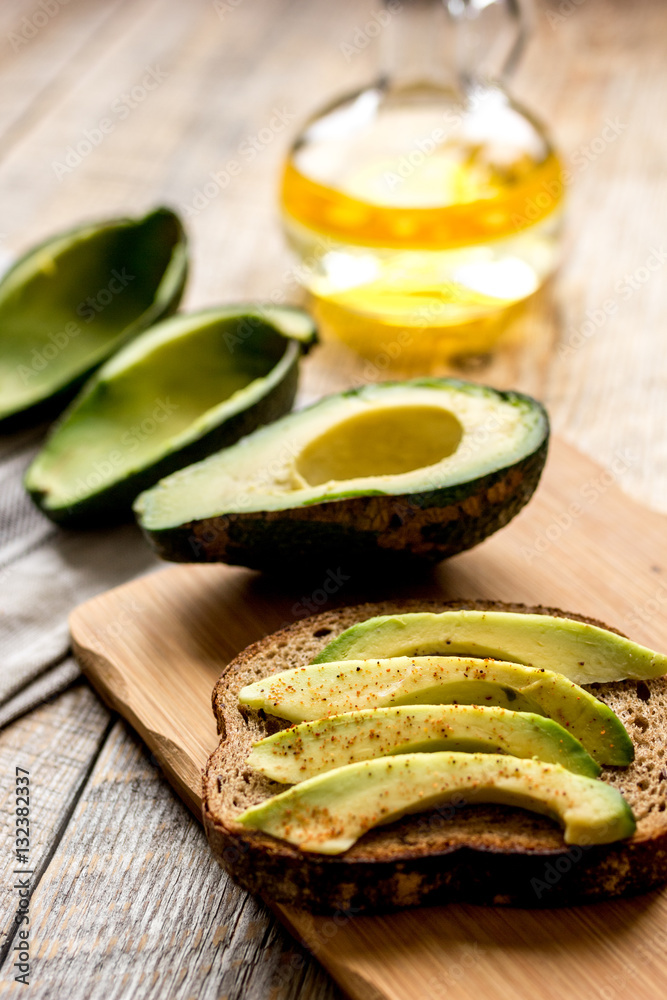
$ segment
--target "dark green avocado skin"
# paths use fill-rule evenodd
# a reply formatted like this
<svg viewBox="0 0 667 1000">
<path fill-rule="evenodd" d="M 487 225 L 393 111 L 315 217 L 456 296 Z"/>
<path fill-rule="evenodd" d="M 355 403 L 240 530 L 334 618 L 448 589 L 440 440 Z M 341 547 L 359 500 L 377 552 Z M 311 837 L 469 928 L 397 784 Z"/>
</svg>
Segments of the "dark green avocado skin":
<svg viewBox="0 0 667 1000">
<path fill-rule="evenodd" d="M 301 347 L 297 340 L 287 343 L 287 351 L 291 353 L 291 362 L 282 380 L 270 391 L 250 406 L 204 434 L 190 444 L 164 456 L 161 460 L 144 469 L 138 471 L 97 494 L 79 500 L 71 507 L 50 509 L 41 505 L 42 494 L 36 491 L 29 491 L 32 498 L 50 519 L 61 526 L 81 529 L 105 527 L 116 522 L 132 520 L 132 503 L 140 492 L 151 487 L 164 477 L 186 466 L 201 460 L 217 450 L 227 447 L 264 424 L 272 422 L 291 410 L 296 395 Z"/>
<path fill-rule="evenodd" d="M 33 428 L 40 424 L 50 422 L 61 413 L 76 395 L 79 390 L 95 369 L 90 367 L 83 373 L 74 377 L 65 385 L 47 397 L 22 410 L 0 419 L 0 434 L 12 434 L 29 428 Z M 170 314 L 165 312 L 164 318 Z"/>
<path fill-rule="evenodd" d="M 166 208 L 158 208 L 136 222 L 138 230 L 144 226 L 145 232 L 138 235 L 138 247 L 144 242 L 143 253 L 150 253 L 151 239 L 156 234 L 159 226 L 164 230 L 160 240 L 170 242 L 173 247 L 172 265 L 169 269 L 170 288 L 161 280 L 152 305 L 130 327 L 111 342 L 106 356 L 100 356 L 92 365 L 72 371 L 69 379 L 46 396 L 29 406 L 0 418 L 0 434 L 10 434 L 52 419 L 61 413 L 94 371 L 110 356 L 133 337 L 152 325 L 174 314 L 179 306 L 186 284 L 188 273 L 187 238 L 181 221 L 175 213 Z M 60 233 L 31 249 L 19 259 L 3 277 L 5 278 L 28 258 L 47 249 L 54 240 L 61 240 L 64 234 Z M 80 232 L 89 230 L 89 225 L 73 228 L 69 234 L 74 241 Z M 100 227 L 125 221 L 118 219 L 100 223 Z M 90 289 L 82 289 L 81 296 L 82 300 Z M 176 262 L 176 254 L 180 255 L 180 262 Z M 152 234 L 149 227 L 155 228 L 156 232 Z"/>
<path fill-rule="evenodd" d="M 414 563 L 435 563 L 472 547 L 508 523 L 530 499 L 537 486 L 547 457 L 548 433 L 539 448 L 519 462 L 482 477 L 456 486 L 397 496 L 374 494 L 267 512 L 236 513 L 190 522 L 178 527 L 144 533 L 159 557 L 174 562 L 222 562 L 283 573 L 287 565 L 296 570 L 345 562 L 345 566 Z"/>
</svg>

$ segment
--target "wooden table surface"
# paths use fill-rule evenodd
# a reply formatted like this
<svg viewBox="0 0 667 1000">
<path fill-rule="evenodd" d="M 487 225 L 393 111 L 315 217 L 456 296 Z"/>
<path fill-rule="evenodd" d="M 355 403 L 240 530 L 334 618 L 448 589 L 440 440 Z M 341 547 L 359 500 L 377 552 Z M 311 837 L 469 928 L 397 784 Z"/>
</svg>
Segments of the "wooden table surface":
<svg viewBox="0 0 667 1000">
<path fill-rule="evenodd" d="M 28 997 L 123 998 L 329 1000 L 340 994 L 320 967 L 275 921 L 265 908 L 235 887 L 211 860 L 202 830 L 164 781 L 143 744 L 93 695 L 67 651 L 65 616 L 73 603 L 153 565 L 132 527 L 84 541 L 62 535 L 24 502 L 19 479 L 43 432 L 36 430 L 0 440 L 0 625 L 8 639 L 0 666 L 0 753 L 3 803 L 0 838 L 1 996 L 26 989 L 14 981 L 13 796 L 15 765 L 30 769 L 32 784 L 32 969 Z M 3 0 L 0 10 L 0 200 L 0 250 L 12 254 L 77 220 L 137 211 L 162 201 L 181 208 L 192 237 L 193 267 L 185 304 L 192 307 L 280 293 L 295 298 L 274 205 L 277 168 L 298 122 L 330 96 L 366 80 L 374 69 L 369 47 L 361 43 L 374 6 L 362 0 L 68 0 Z M 546 402 L 556 431 L 610 469 L 624 491 L 656 509 L 667 512 L 667 352 L 663 348 L 667 293 L 663 270 L 667 265 L 667 133 L 662 124 L 667 67 L 664 55 L 667 9 L 659 0 L 554 0 L 535 7 L 532 41 L 511 89 L 548 122 L 571 175 L 563 266 L 553 287 L 533 309 L 524 345 L 506 348 L 473 376 L 534 393 Z M 383 375 L 330 344 L 307 360 L 301 398 L 312 398 L 359 375 Z M 21 610 L 13 596 L 38 549 L 44 558 L 44 630 L 21 646 Z M 114 128 L 77 163 L 70 152 L 106 118 Z M 225 188 L 203 195 L 207 182 L 233 158 L 244 166 Z M 94 551 L 100 572 L 75 575 L 84 548 Z M 66 563 L 77 581 L 65 588 L 56 568 Z M 266 135 L 277 108 L 285 127 Z"/>
</svg>

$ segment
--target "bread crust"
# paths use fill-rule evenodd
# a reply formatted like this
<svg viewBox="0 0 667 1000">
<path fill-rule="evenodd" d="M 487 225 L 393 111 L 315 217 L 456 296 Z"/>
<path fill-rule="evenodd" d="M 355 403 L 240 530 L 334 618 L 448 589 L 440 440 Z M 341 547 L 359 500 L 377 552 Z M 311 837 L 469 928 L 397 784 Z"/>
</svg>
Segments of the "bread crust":
<svg viewBox="0 0 667 1000">
<path fill-rule="evenodd" d="M 220 864 L 247 890 L 317 913 L 367 913 L 450 901 L 535 907 L 571 905 L 646 892 L 667 880 L 667 813 L 663 788 L 667 791 L 667 765 L 657 750 L 667 742 L 658 720 L 667 704 L 667 678 L 591 686 L 594 692 L 621 716 L 635 742 L 636 762 L 627 769 L 605 768 L 602 778 L 616 785 L 630 802 L 638 819 L 637 833 L 628 841 L 582 848 L 566 845 L 557 826 L 544 817 L 506 806 L 451 806 L 406 818 L 370 831 L 342 856 L 310 854 L 259 831 L 249 831 L 233 820 L 243 808 L 280 790 L 281 786 L 252 774 L 245 764 L 251 742 L 285 724 L 256 713 L 242 714 L 237 701 L 238 689 L 248 682 L 308 661 L 336 635 L 353 624 L 377 615 L 462 609 L 497 610 L 565 616 L 609 629 L 600 621 L 552 608 L 485 601 L 439 601 L 406 600 L 341 608 L 308 618 L 285 628 L 248 647 L 227 666 L 213 692 L 213 707 L 222 741 L 209 759 L 203 780 L 203 820 L 211 848 Z"/>
</svg>

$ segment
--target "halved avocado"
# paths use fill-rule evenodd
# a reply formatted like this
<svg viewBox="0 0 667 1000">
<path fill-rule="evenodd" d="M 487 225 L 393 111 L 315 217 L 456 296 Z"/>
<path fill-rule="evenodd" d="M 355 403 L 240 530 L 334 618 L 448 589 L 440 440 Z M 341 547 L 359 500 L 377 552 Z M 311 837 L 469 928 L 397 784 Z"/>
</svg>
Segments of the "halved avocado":
<svg viewBox="0 0 667 1000">
<path fill-rule="evenodd" d="M 70 526 L 97 526 L 129 515 L 136 494 L 167 474 L 233 442 L 290 409 L 296 392 L 299 356 L 315 338 L 315 329 L 309 316 L 300 310 L 284 307 L 240 305 L 176 316 L 151 328 L 108 361 L 87 384 L 57 424 L 27 472 L 25 484 L 37 504 L 53 521 Z"/>
<path fill-rule="evenodd" d="M 616 788 L 599 780 L 572 773 L 559 765 L 501 755 L 440 752 L 416 753 L 348 764 L 307 780 L 244 811 L 236 820 L 247 828 L 260 830 L 298 846 L 301 850 L 333 855 L 346 851 L 368 830 L 411 814 L 440 806 L 458 797 L 458 805 L 489 802 L 517 806 L 552 817 L 562 824 L 566 844 L 606 844 L 632 836 L 637 827 L 631 808 Z"/>
<path fill-rule="evenodd" d="M 130 338 L 175 310 L 181 298 L 187 274 L 187 250 L 185 233 L 178 217 L 171 211 L 162 207 L 140 219 L 116 219 L 80 227 L 47 240 L 21 257 L 0 281 L 0 430 L 10 430 L 59 412 L 89 374 Z"/>
<path fill-rule="evenodd" d="M 359 761 L 408 753 L 441 751 L 503 753 L 522 758 L 535 758 L 548 763 L 557 763 L 571 771 L 596 778 L 602 770 L 576 738 L 556 722 L 540 715 L 492 706 L 456 705 L 416 705 L 360 710 L 303 723 L 275 733 L 253 744 L 247 763 L 250 767 L 277 782 L 295 784 L 335 768 Z"/>
<path fill-rule="evenodd" d="M 173 475 L 139 498 L 135 509 L 147 537 L 160 556 L 175 561 L 222 561 L 260 569 L 341 561 L 368 563 L 383 555 L 393 560 L 408 557 L 434 562 L 475 545 L 509 521 L 530 498 L 538 482 L 546 456 L 549 427 L 544 407 L 530 397 L 445 378 L 423 378 L 410 381 L 368 385 L 326 398 L 246 438 L 232 448 Z"/>
</svg>

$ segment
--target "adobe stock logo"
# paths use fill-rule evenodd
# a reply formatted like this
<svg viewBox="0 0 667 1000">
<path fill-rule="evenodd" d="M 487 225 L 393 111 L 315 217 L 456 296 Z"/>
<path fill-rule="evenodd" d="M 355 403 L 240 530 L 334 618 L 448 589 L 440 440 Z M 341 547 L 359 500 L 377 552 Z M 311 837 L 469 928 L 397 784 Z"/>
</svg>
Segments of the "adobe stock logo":
<svg viewBox="0 0 667 1000">
<path fill-rule="evenodd" d="M 39 0 L 37 7 L 30 15 L 23 18 L 18 31 L 9 33 L 8 39 L 15 53 L 34 38 L 59 12 L 62 7 L 68 4 L 70 0 Z"/>
<path fill-rule="evenodd" d="M 126 120 L 134 110 L 142 104 L 168 77 L 168 73 L 158 66 L 148 67 L 140 82 L 127 91 L 120 94 L 112 103 L 110 107 L 111 114 L 100 119 L 94 127 L 85 129 L 81 138 L 66 147 L 62 159 L 52 161 L 51 166 L 58 180 L 61 181 L 70 174 L 98 147 L 105 141 L 106 137 L 114 132 L 119 122 Z"/>
</svg>

